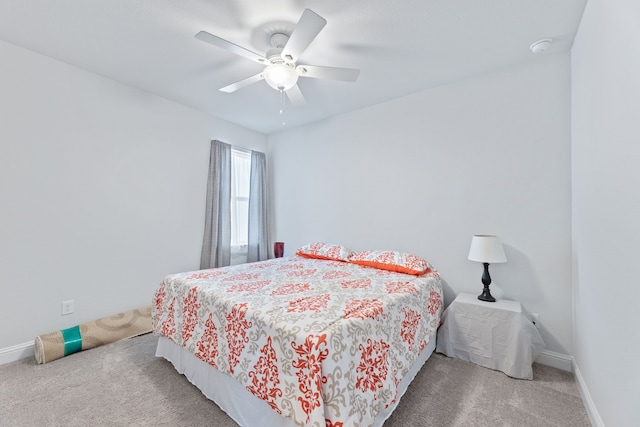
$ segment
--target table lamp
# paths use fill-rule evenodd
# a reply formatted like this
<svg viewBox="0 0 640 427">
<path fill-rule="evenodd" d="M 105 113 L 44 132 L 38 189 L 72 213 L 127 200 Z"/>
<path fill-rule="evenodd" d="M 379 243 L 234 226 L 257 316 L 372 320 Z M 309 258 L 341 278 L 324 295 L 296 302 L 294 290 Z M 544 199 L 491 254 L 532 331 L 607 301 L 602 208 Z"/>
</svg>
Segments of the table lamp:
<svg viewBox="0 0 640 427">
<path fill-rule="evenodd" d="M 482 294 L 478 296 L 479 300 L 490 302 L 496 302 L 495 298 L 490 293 L 489 286 L 491 282 L 491 278 L 489 274 L 489 263 L 503 263 L 507 261 L 500 239 L 496 236 L 492 235 L 474 235 L 471 244 L 468 259 L 472 261 L 481 262 L 484 264 L 484 271 L 482 277 L 482 282 L 484 286 Z"/>
</svg>

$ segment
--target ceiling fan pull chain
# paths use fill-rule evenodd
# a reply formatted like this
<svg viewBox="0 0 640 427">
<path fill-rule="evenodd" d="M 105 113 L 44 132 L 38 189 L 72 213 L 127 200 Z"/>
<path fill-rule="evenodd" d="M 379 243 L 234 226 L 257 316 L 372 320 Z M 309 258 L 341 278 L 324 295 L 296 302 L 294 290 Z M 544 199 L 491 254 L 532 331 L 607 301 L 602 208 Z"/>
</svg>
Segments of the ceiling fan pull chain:
<svg viewBox="0 0 640 427">
<path fill-rule="evenodd" d="M 281 100 L 280 111 L 280 115 L 283 116 L 285 111 L 285 91 L 281 89 L 280 88 Z M 285 121 L 283 119 L 282 124 L 282 126 L 285 127 L 286 125 Z"/>
</svg>

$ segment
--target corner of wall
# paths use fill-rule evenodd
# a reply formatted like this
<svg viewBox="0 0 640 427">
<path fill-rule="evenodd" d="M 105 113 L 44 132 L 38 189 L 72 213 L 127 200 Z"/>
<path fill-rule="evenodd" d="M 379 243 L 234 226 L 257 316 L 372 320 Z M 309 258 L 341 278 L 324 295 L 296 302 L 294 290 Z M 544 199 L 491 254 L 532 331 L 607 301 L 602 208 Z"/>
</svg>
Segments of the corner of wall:
<svg viewBox="0 0 640 427">
<path fill-rule="evenodd" d="M 543 350 L 538 356 L 534 362 L 538 363 L 565 371 L 574 373 L 576 384 L 592 426 L 595 427 L 605 427 L 604 423 L 601 418 L 594 403 L 585 381 L 574 357 L 567 355 L 547 350 Z"/>
<path fill-rule="evenodd" d="M 593 401 L 583 377 L 577 364 L 573 359 L 573 369 L 576 382 L 579 391 L 587 413 L 593 427 L 605 427 L 604 423 L 601 418 Z"/>
<path fill-rule="evenodd" d="M 549 366 L 568 372 L 573 372 L 573 367 L 574 361 L 572 356 L 567 355 L 547 350 L 542 350 L 535 360 L 536 363 L 539 363 L 544 365 Z"/>
</svg>

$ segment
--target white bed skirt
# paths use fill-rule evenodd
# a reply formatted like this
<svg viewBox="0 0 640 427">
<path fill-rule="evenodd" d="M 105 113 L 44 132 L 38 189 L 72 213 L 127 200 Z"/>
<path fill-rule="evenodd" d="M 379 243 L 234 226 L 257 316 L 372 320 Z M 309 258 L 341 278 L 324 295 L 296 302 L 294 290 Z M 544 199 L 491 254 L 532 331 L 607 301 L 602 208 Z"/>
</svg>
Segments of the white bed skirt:
<svg viewBox="0 0 640 427">
<path fill-rule="evenodd" d="M 156 356 L 162 357 L 171 362 L 179 373 L 183 375 L 193 384 L 209 399 L 213 401 L 237 423 L 244 427 L 266 426 L 281 427 L 292 427 L 296 425 L 293 421 L 278 414 L 265 402 L 255 396 L 234 379 L 220 372 L 212 366 L 197 358 L 194 354 L 164 337 L 159 337 Z M 399 384 L 398 399 L 387 408 L 381 411 L 376 418 L 373 426 L 378 427 L 382 425 L 394 410 L 411 382 L 435 349 L 436 338 L 434 334 L 416 362 Z"/>
</svg>

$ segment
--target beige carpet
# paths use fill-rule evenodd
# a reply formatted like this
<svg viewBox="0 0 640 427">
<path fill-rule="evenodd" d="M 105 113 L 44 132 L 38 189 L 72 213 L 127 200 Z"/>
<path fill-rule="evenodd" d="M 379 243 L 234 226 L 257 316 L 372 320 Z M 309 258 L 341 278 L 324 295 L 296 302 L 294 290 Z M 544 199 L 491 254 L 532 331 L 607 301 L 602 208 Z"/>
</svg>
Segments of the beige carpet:
<svg viewBox="0 0 640 427">
<path fill-rule="evenodd" d="M 0 366 L 0 426 L 22 427 L 39 426 L 193 426 L 236 427 L 235 423 L 173 369 L 172 364 L 154 356 L 157 337 L 145 335 L 73 354 L 48 364 L 39 365 L 32 358 Z M 534 363 L 534 381 L 512 379 L 501 373 L 434 353 L 409 388 L 392 417 L 385 423 L 385 427 L 510 426 L 590 426 L 572 374 Z"/>
</svg>

